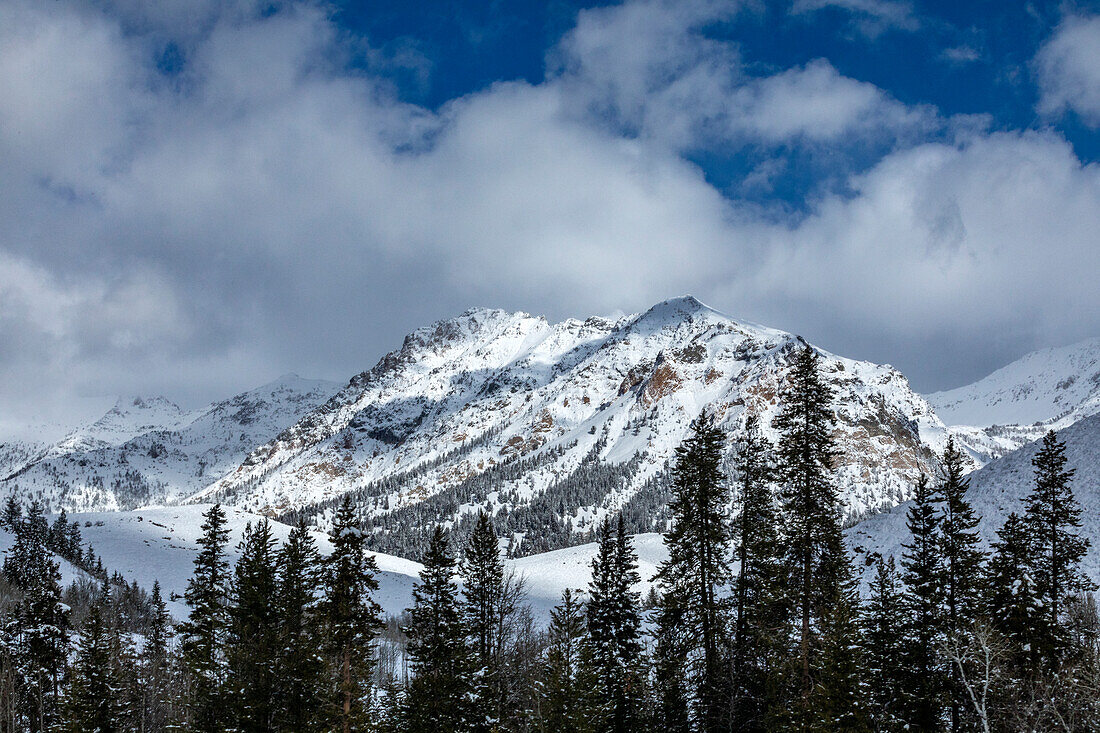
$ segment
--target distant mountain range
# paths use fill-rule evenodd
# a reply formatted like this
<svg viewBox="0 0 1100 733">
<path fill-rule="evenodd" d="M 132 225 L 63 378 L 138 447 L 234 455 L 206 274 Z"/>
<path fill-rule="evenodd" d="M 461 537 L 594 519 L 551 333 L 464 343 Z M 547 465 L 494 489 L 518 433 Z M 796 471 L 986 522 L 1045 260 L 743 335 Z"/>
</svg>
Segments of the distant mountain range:
<svg viewBox="0 0 1100 733">
<path fill-rule="evenodd" d="M 164 397 L 120 399 L 107 413 L 93 423 L 77 428 L 54 444 L 13 443 L 0 446 L 0 485 L 21 496 L 40 500 L 51 509 L 65 508 L 72 511 L 127 509 L 146 504 L 174 502 L 192 495 L 238 465 L 255 446 L 273 438 L 280 430 L 319 406 L 339 388 L 337 384 L 289 375 L 261 387 L 192 411 L 184 411 Z"/>
<path fill-rule="evenodd" d="M 795 335 L 731 319 L 688 296 L 659 303 L 642 314 L 551 323 L 539 316 L 479 308 L 412 332 L 400 347 L 343 386 L 291 376 L 195 411 L 184 411 L 164 398 L 126 398 L 98 419 L 53 442 L 13 441 L 0 444 L 0 488 L 69 511 L 123 510 L 145 505 L 221 501 L 238 509 L 278 516 L 305 514 L 323 528 L 334 501 L 352 491 L 373 529 L 377 549 L 410 556 L 425 527 L 440 520 L 460 529 L 478 508 L 492 508 L 518 555 L 579 543 L 601 517 L 622 509 L 637 533 L 663 527 L 668 463 L 693 418 L 706 408 L 734 435 L 753 412 L 767 425 L 778 409 L 777 396 L 795 350 L 806 344 Z M 894 368 L 821 352 L 824 370 L 837 387 L 837 440 L 843 452 L 837 472 L 848 523 L 904 502 L 918 473 L 932 471 L 949 434 L 967 447 L 974 468 L 1025 445 L 1049 427 L 1064 428 L 1100 410 L 1100 340 L 1069 347 L 1035 352 L 968 387 L 921 397 Z"/>
</svg>

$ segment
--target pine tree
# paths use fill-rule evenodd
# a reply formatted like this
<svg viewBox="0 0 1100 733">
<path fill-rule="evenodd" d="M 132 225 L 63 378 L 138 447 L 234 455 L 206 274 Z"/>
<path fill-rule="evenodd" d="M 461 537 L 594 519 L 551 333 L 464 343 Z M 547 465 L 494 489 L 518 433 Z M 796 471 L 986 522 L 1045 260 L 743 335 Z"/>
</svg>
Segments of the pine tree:
<svg viewBox="0 0 1100 733">
<path fill-rule="evenodd" d="M 1035 593 L 1044 610 L 1046 634 L 1038 642 L 1049 670 L 1055 670 L 1064 655 L 1066 644 L 1060 630 L 1063 612 L 1068 602 L 1082 592 L 1096 588 L 1081 572 L 1080 563 L 1089 549 L 1089 541 L 1077 532 L 1081 527 L 1081 509 L 1070 486 L 1075 470 L 1066 468 L 1065 443 L 1058 440 L 1054 432 L 1049 430 L 1032 462 L 1035 469 L 1035 487 L 1026 500 L 1026 526 L 1031 537 L 1034 562 Z"/>
<path fill-rule="evenodd" d="M 772 446 L 762 432 L 757 415 L 749 415 L 737 454 L 736 467 L 741 506 L 734 519 L 735 554 L 738 561 L 738 571 L 734 586 L 735 616 L 736 620 L 732 652 L 732 722 L 741 731 L 764 731 L 769 693 L 769 673 L 778 650 L 776 630 L 787 625 L 782 598 L 785 582 L 780 554 L 778 507 L 772 486 L 775 473 Z"/>
<path fill-rule="evenodd" d="M 550 612 L 547 646 L 543 668 L 543 684 L 541 690 L 542 729 L 548 732 L 561 733 L 585 733 L 585 712 L 582 704 L 584 688 L 583 663 L 583 651 L 586 640 L 584 608 L 571 589 L 565 589 L 561 603 Z"/>
<path fill-rule="evenodd" d="M 82 541 L 81 534 L 78 522 L 73 521 L 69 526 L 68 536 L 66 542 L 66 550 L 65 557 L 69 559 L 75 564 L 79 565 L 82 559 L 82 548 L 81 550 Z"/>
<path fill-rule="evenodd" d="M 413 733 L 463 733 L 472 730 L 474 712 L 471 708 L 473 660 L 466 643 L 467 634 L 462 619 L 455 576 L 456 562 L 449 553 L 447 537 L 442 527 L 436 525 L 424 559 L 419 583 L 413 589 L 414 606 L 409 610 L 408 640 L 408 654 L 412 664 L 413 676 L 406 698 L 403 719 L 407 730 Z"/>
<path fill-rule="evenodd" d="M 236 720 L 236 730 L 248 733 L 272 730 L 276 704 L 277 681 L 275 677 L 278 646 L 276 607 L 275 544 L 269 522 L 265 519 L 254 526 L 247 524 L 239 546 L 240 557 L 235 566 L 231 594 L 230 623 L 226 642 L 227 689 L 233 691 L 232 704 Z"/>
<path fill-rule="evenodd" d="M 907 681 L 904 663 L 904 633 L 906 629 L 906 612 L 898 573 L 892 557 L 885 561 L 879 556 L 864 613 L 864 659 L 866 667 L 869 698 L 869 712 L 873 730 L 879 733 L 892 733 L 906 730 L 905 715 L 905 686 Z"/>
<path fill-rule="evenodd" d="M 13 533 L 22 521 L 22 508 L 13 493 L 6 500 L 2 514 L 0 514 L 0 526 Z"/>
<path fill-rule="evenodd" d="M 225 701 L 225 682 L 226 676 L 225 643 L 230 622 L 229 597 L 229 570 L 224 551 L 228 538 L 225 512 L 215 503 L 204 515 L 198 553 L 194 562 L 194 570 L 184 596 L 190 612 L 188 621 L 180 626 L 181 662 L 187 677 L 188 688 L 185 701 L 189 719 L 189 729 L 202 733 L 217 733 L 225 728 L 230 719 Z"/>
<path fill-rule="evenodd" d="M 818 572 L 830 582 L 825 586 L 833 594 L 831 598 L 824 597 L 820 612 L 820 667 L 815 680 L 816 687 L 811 698 L 811 705 L 816 721 L 808 726 L 815 730 L 855 733 L 869 730 L 867 699 L 868 690 L 864 678 L 863 644 L 859 611 L 859 596 L 854 574 L 841 534 L 833 534 L 823 549 L 823 556 Z"/>
<path fill-rule="evenodd" d="M 350 496 L 346 494 L 335 516 L 329 538 L 333 548 L 324 565 L 325 593 L 321 608 L 329 660 L 337 682 L 330 718 L 337 729 L 347 733 L 368 724 L 372 672 L 374 667 L 373 642 L 382 626 L 380 617 L 381 609 L 372 596 L 379 588 L 376 576 L 378 569 L 375 557 L 366 552 L 366 538 Z"/>
<path fill-rule="evenodd" d="M 1023 519 L 1013 511 L 998 532 L 998 540 L 994 542 L 987 573 L 987 605 L 985 613 L 991 626 L 1004 638 L 1008 646 L 1011 666 L 1017 678 L 1023 679 L 1038 671 L 1038 660 L 1041 653 L 1041 641 L 1045 636 L 1045 616 L 1036 598 L 1032 564 L 1034 560 L 1032 542 Z"/>
<path fill-rule="evenodd" d="M 729 562 L 731 527 L 728 515 L 729 493 L 721 468 L 722 454 L 726 437 L 710 415 L 703 414 L 691 423 L 691 433 L 676 450 L 677 461 L 673 471 L 673 497 L 669 506 L 672 523 L 664 538 L 670 557 L 658 568 L 657 579 L 664 594 L 680 606 L 679 622 L 686 625 L 684 637 L 692 642 L 686 651 L 695 663 L 690 671 L 694 683 L 699 731 L 716 731 L 727 724 L 728 677 L 725 656 L 728 645 L 728 609 L 719 592 L 731 583 Z"/>
<path fill-rule="evenodd" d="M 80 733 L 95 731 L 106 733 L 121 730 L 123 713 L 118 696 L 119 683 L 115 674 L 115 662 L 112 658 L 108 627 L 103 618 L 103 603 L 96 603 L 90 611 L 81 630 L 76 653 L 76 658 L 61 710 L 59 730 Z"/>
<path fill-rule="evenodd" d="M 4 562 L 3 575 L 23 592 L 16 613 L 14 649 L 20 682 L 20 705 L 27 730 L 37 733 L 48 728 L 56 712 L 60 683 L 66 660 L 68 613 L 61 600 L 60 571 L 47 547 L 49 532 L 40 503 L 33 502 L 27 516 L 16 527 L 14 543 Z"/>
<path fill-rule="evenodd" d="M 140 657 L 139 678 L 142 700 L 141 731 L 165 731 L 172 719 L 173 705 L 171 684 L 172 678 L 172 650 L 170 646 L 172 635 L 171 618 L 161 594 L 159 581 L 154 581 L 151 595 L 152 615 Z"/>
<path fill-rule="evenodd" d="M 805 730 L 812 726 L 815 686 L 822 662 L 819 651 L 822 622 L 832 610 L 831 604 L 841 597 L 842 573 L 848 562 L 840 563 L 833 556 L 835 547 L 842 553 L 839 507 L 831 472 L 837 453 L 832 435 L 833 415 L 832 411 L 833 389 L 822 376 L 817 353 L 809 345 L 795 355 L 790 375 L 780 394 L 781 411 L 774 423 L 781 435 L 778 447 L 782 505 L 787 527 L 784 542 L 785 567 L 790 578 L 789 605 L 796 619 L 798 695 L 791 711 L 793 727 Z"/>
<path fill-rule="evenodd" d="M 658 596 L 654 621 L 656 642 L 653 660 L 656 729 L 666 733 L 688 733 L 692 730 L 689 697 L 686 682 L 686 664 L 689 647 L 688 626 L 683 620 L 684 612 L 682 594 L 665 594 Z"/>
<path fill-rule="evenodd" d="M 590 661 L 594 677 L 593 694 L 595 705 L 596 730 L 600 732 L 623 733 L 640 728 L 642 717 L 641 702 L 644 697 L 644 684 L 639 593 L 631 589 L 641 580 L 637 571 L 637 561 L 620 514 L 614 531 L 609 520 L 605 520 L 599 531 L 597 556 L 593 559 L 587 611 L 587 625 L 590 642 Z"/>
<path fill-rule="evenodd" d="M 943 571 L 944 631 L 948 645 L 958 646 L 979 618 L 984 585 L 982 576 L 984 557 L 977 528 L 979 519 L 964 496 L 969 487 L 962 454 L 950 437 L 942 458 L 942 478 L 938 491 L 943 507 L 940 529 L 940 540 Z M 962 686 L 961 674 L 956 665 L 952 665 L 948 698 L 951 715 L 951 731 L 958 731 L 963 725 L 962 717 L 968 706 Z"/>
<path fill-rule="evenodd" d="M 121 619 L 116 611 L 108 615 L 108 655 L 111 661 L 111 672 L 113 683 L 113 692 L 118 715 L 118 731 L 135 731 L 141 718 L 141 696 L 138 680 L 137 656 L 132 636 L 120 626 Z"/>
<path fill-rule="evenodd" d="M 493 731 L 503 718 L 502 664 L 503 636 L 502 622 L 505 612 L 505 582 L 503 562 L 500 556 L 498 539 L 489 515 L 485 512 L 480 512 L 467 544 L 464 561 L 463 615 L 471 640 L 475 668 L 477 709 L 476 731 Z"/>
<path fill-rule="evenodd" d="M 944 683 L 944 666 L 939 653 L 942 642 L 942 589 L 943 567 L 940 536 L 940 518 L 934 506 L 935 494 L 926 476 L 922 474 L 915 488 L 913 504 L 906 514 L 911 543 L 905 544 L 902 562 L 903 601 L 907 617 L 904 632 L 903 652 L 906 672 L 904 707 L 904 719 L 916 730 L 935 731 L 940 729 Z"/>
<path fill-rule="evenodd" d="M 320 559 L 313 539 L 306 528 L 304 520 L 300 520 L 279 552 L 277 591 L 275 601 L 277 623 L 276 668 L 279 674 L 275 729 L 287 733 L 314 729 L 325 697 L 325 663 L 321 652 L 322 640 L 320 631 L 319 602 L 316 592 L 321 580 Z"/>
<path fill-rule="evenodd" d="M 69 524 L 67 517 L 66 511 L 62 508 L 50 529 L 49 536 L 48 547 L 58 554 L 64 557 L 68 554 Z"/>
<path fill-rule="evenodd" d="M 44 516 L 42 506 L 37 502 L 33 502 L 28 509 L 27 516 L 17 523 L 13 532 L 15 536 L 13 545 L 4 559 L 3 572 L 8 581 L 18 588 L 22 589 L 35 580 L 35 574 L 41 571 L 41 559 L 51 554 L 49 547 L 50 535 L 48 524 Z"/>
</svg>

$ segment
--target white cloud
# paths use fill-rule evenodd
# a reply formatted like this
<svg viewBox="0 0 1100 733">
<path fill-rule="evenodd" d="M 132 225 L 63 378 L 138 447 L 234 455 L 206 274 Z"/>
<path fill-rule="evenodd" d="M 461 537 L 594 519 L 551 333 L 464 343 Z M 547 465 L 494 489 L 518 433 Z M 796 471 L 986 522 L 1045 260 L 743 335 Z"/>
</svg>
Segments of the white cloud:
<svg viewBox="0 0 1100 733">
<path fill-rule="evenodd" d="M 932 108 L 909 108 L 891 99 L 874 85 L 842 76 L 826 60 L 816 60 L 805 66 L 753 81 L 735 91 L 730 100 L 730 128 L 771 143 L 801 138 L 817 141 L 832 140 L 847 134 L 873 135 L 877 132 L 893 135 L 909 133 L 926 133 L 941 127 L 942 123 Z"/>
<path fill-rule="evenodd" d="M 1095 245 L 1095 232 L 1100 230 L 1100 167 L 1082 166 L 1065 140 L 1051 134 L 999 134 L 977 137 L 962 146 L 928 144 L 892 154 L 866 174 L 853 179 L 854 198 L 833 197 L 822 202 L 813 215 L 792 229 L 768 231 L 768 264 L 737 286 L 754 288 L 757 297 L 772 297 L 776 307 L 802 311 L 799 302 L 822 307 L 818 328 L 834 322 L 860 323 L 884 335 L 901 328 L 907 338 L 920 342 L 947 331 L 975 344 L 999 339 L 1013 344 L 1081 337 L 1100 326 L 1100 307 L 1093 284 L 1100 269 L 1100 252 Z"/>
<path fill-rule="evenodd" d="M 961 65 L 971 63 L 980 60 L 981 56 L 980 52 L 971 46 L 965 44 L 944 49 L 941 54 L 941 58 L 949 63 Z"/>
<path fill-rule="evenodd" d="M 581 12 L 577 24 L 554 53 L 554 83 L 564 86 L 568 103 L 579 118 L 594 118 L 622 133 L 665 144 L 680 150 L 751 144 L 778 145 L 789 141 L 822 142 L 853 134 L 886 137 L 923 134 L 943 126 L 932 108 L 906 108 L 873 85 L 842 76 L 828 61 L 819 60 L 769 76 L 755 77 L 745 73 L 735 44 L 711 39 L 702 32 L 706 24 L 735 15 L 739 6 L 733 3 L 644 1 Z"/>
<path fill-rule="evenodd" d="M 1036 57 L 1035 62 L 1041 93 L 1039 109 L 1045 115 L 1058 115 L 1068 110 L 1076 111 L 1085 123 L 1093 127 L 1100 127 L 1100 16 L 1071 16 L 1066 18 L 1041 48 Z"/>
<path fill-rule="evenodd" d="M 382 81 L 341 69 L 342 44 L 321 7 L 295 6 L 266 17 L 245 12 L 216 16 L 192 40 L 185 69 L 168 84 L 156 74 L 145 36 L 125 30 L 118 16 L 59 1 L 45 5 L 0 1 L 0 329 L 0 405 L 8 414 L 76 394 L 157 390 L 199 398 L 217 396 L 289 370 L 339 379 L 367 366 L 411 328 L 479 303 L 564 316 L 634 309 L 687 290 L 742 316 L 805 332 L 830 348 L 859 354 L 891 344 L 918 366 L 917 352 L 948 334 L 980 351 L 991 342 L 1031 345 L 1051 333 L 1100 330 L 1093 283 L 1100 272 L 1092 246 L 1100 200 L 1094 167 L 1082 167 L 1063 140 L 1050 135 L 971 135 L 958 145 L 920 145 L 897 151 L 848 184 L 846 196 L 825 196 L 801 221 L 780 223 L 720 194 L 680 152 L 701 144 L 751 145 L 852 144 L 881 136 L 916 137 L 943 123 L 931 110 L 913 109 L 819 61 L 765 78 L 746 77 L 734 48 L 701 37 L 698 21 L 728 9 L 647 2 L 582 15 L 554 73 L 542 84 L 507 83 L 452 102 L 437 113 L 396 101 Z M 783 168 L 763 165 L 750 185 L 765 186 Z"/>
<path fill-rule="evenodd" d="M 913 10 L 911 3 L 904 0 L 795 0 L 791 10 L 795 14 L 808 14 L 828 8 L 838 8 L 853 14 L 856 18 L 858 28 L 866 35 L 874 37 L 889 29 L 914 31 L 920 28 L 920 22 Z"/>
</svg>

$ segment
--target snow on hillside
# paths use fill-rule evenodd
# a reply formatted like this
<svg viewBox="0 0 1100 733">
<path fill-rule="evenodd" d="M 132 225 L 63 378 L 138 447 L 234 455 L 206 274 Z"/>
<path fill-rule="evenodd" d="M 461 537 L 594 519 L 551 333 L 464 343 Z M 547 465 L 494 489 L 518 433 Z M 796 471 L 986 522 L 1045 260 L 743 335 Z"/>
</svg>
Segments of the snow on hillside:
<svg viewBox="0 0 1100 733">
<path fill-rule="evenodd" d="M 523 578 L 533 610 L 542 619 L 549 619 L 549 611 L 560 602 L 563 591 L 567 589 L 586 591 L 591 578 L 591 565 L 597 551 L 596 543 L 585 544 L 508 561 L 507 566 L 514 570 L 517 577 Z M 632 536 L 633 544 L 638 556 L 638 569 L 641 581 L 634 589 L 644 596 L 653 585 L 652 581 L 660 563 L 668 559 L 668 553 L 661 534 L 645 533 Z"/>
<path fill-rule="evenodd" d="M 81 513 L 70 515 L 70 519 L 79 523 L 85 542 L 91 544 L 107 568 L 148 589 L 159 579 L 166 599 L 175 594 L 169 608 L 176 619 L 186 618 L 187 608 L 181 597 L 191 576 L 203 514 L 209 505 L 189 505 L 122 512 Z M 540 622 L 545 623 L 566 588 L 586 590 L 591 577 L 591 564 L 597 545 L 591 543 L 505 562 L 524 580 L 532 608 Z M 387 614 L 399 614 L 412 603 L 411 591 L 422 567 L 419 563 L 385 554 L 372 553 L 378 562 L 380 590 L 376 597 Z M 646 593 L 659 563 L 668 557 L 660 534 L 643 534 L 632 538 L 639 557 L 639 570 L 642 580 L 635 590 Z M 234 564 L 239 556 L 237 547 L 246 524 L 260 521 L 263 517 L 224 506 L 230 535 L 228 553 L 230 562 Z M 273 521 L 271 525 L 277 542 L 284 543 L 291 529 L 288 525 Z M 326 554 L 332 549 L 324 534 L 314 533 L 320 550 Z M 9 535 L 0 530 L 0 549 L 6 549 Z"/>
<path fill-rule="evenodd" d="M 1023 501 L 1033 487 L 1033 468 L 1031 461 L 1039 447 L 1039 443 L 1033 442 L 990 463 L 969 475 L 970 487 L 967 497 L 981 517 L 980 530 L 987 546 L 1010 512 L 1024 512 Z M 1081 419 L 1058 433 L 1059 438 L 1065 441 L 1068 466 L 1077 470 L 1072 486 L 1083 509 L 1081 534 L 1090 539 L 1092 544 L 1084 563 L 1084 569 L 1094 581 L 1100 581 L 1100 414 Z M 900 560 L 903 551 L 902 544 L 909 540 L 905 516 L 912 502 L 906 502 L 885 513 L 874 516 L 847 530 L 846 535 L 850 546 L 856 550 L 858 559 L 876 553 Z"/>
<path fill-rule="evenodd" d="M 51 508 L 83 511 L 127 509 L 150 503 L 165 503 L 194 493 L 236 466 L 250 450 L 325 401 L 337 388 L 337 384 L 288 375 L 261 387 L 186 413 L 164 398 L 125 398 L 99 419 L 76 430 L 9 473 L 0 474 L 0 486 L 23 497 L 38 499 Z"/>
<path fill-rule="evenodd" d="M 1039 436 L 1048 428 L 1063 428 L 1083 417 L 1100 412 L 1100 337 L 1068 346 L 1035 351 L 999 369 L 975 383 L 951 390 L 927 395 L 928 400 L 945 423 L 952 426 L 966 426 L 955 429 L 963 442 L 978 452 L 993 456 L 1001 455 Z"/>
<path fill-rule="evenodd" d="M 110 572 L 118 572 L 148 590 L 159 580 L 166 600 L 171 597 L 170 610 L 176 619 L 186 618 L 187 608 L 182 600 L 191 572 L 203 521 L 202 514 L 210 508 L 206 505 L 191 505 L 120 512 L 79 513 L 68 515 L 71 521 L 79 522 L 84 542 L 91 545 Z M 378 563 L 380 590 L 376 597 L 386 613 L 398 614 L 411 603 L 411 588 L 421 568 L 418 563 L 382 554 L 374 554 Z M 227 550 L 230 562 L 234 564 L 239 556 L 237 547 L 246 524 L 261 521 L 261 516 L 225 507 L 230 538 Z M 291 528 L 284 524 L 272 521 L 273 534 L 280 545 L 286 540 Z M 327 538 L 316 533 L 317 545 L 323 554 L 332 550 Z"/>
<path fill-rule="evenodd" d="M 659 303 L 644 313 L 615 319 L 593 318 L 552 324 L 542 317 L 479 308 L 411 333 L 401 347 L 355 378 L 328 402 L 249 454 L 243 464 L 195 496 L 194 501 L 218 500 L 257 512 L 280 512 L 305 507 L 357 489 L 368 494 L 367 511 L 377 516 L 442 495 L 440 521 L 486 506 L 512 512 L 539 500 L 562 508 L 557 520 L 584 529 L 631 500 L 647 480 L 662 470 L 694 418 L 705 408 L 714 412 L 728 430 L 738 431 L 748 411 L 760 413 L 766 422 L 776 413 L 778 390 L 801 338 L 783 332 L 736 321 L 688 296 Z M 946 430 L 927 402 L 892 368 L 823 353 L 824 369 L 838 387 L 838 440 L 845 453 L 840 469 L 843 498 L 850 515 L 873 511 L 905 499 L 917 474 L 934 464 L 933 452 L 941 450 Z M 596 451 L 598 463 L 623 467 L 622 473 L 601 487 L 588 484 L 586 497 L 557 497 L 555 493 Z M 492 470 L 528 461 L 522 475 L 502 478 Z M 488 485 L 476 486 L 475 476 L 492 477 Z"/>
</svg>

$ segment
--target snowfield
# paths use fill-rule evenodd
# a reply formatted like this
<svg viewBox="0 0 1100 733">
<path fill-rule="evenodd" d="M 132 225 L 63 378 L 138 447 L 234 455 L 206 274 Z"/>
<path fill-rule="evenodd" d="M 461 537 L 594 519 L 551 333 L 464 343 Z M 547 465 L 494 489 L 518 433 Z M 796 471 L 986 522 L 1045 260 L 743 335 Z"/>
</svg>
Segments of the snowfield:
<svg viewBox="0 0 1100 733">
<path fill-rule="evenodd" d="M 128 512 L 100 512 L 69 515 L 71 520 L 79 522 L 85 542 L 91 544 L 110 572 L 118 571 L 129 581 L 136 581 L 147 590 L 159 580 L 172 615 L 178 619 L 186 618 L 188 610 L 182 598 L 192 571 L 206 505 L 190 505 L 175 507 L 142 509 Z M 591 576 L 591 562 L 596 553 L 595 542 L 561 550 L 508 561 L 506 565 L 524 580 L 532 608 L 539 620 L 545 622 L 566 588 L 586 589 Z M 380 590 L 376 597 L 386 614 L 398 615 L 412 603 L 411 591 L 422 567 L 419 563 L 385 554 L 372 553 L 378 562 Z M 659 533 L 634 536 L 642 582 L 635 588 L 644 594 L 651 586 L 658 564 L 668 557 Z M 236 548 L 246 524 L 258 522 L 263 517 L 224 506 L 231 540 L 227 549 L 230 562 L 234 564 L 239 555 Z M 271 524 L 277 543 L 285 542 L 291 528 L 274 520 Z M 313 533 L 323 554 L 331 550 L 326 536 Z M 62 561 L 67 583 L 77 574 L 83 574 Z M 0 531 L 0 550 L 10 546 L 11 534 Z"/>
<path fill-rule="evenodd" d="M 119 571 L 129 581 L 135 580 L 147 590 L 158 580 L 166 599 L 172 598 L 168 606 L 176 619 L 187 618 L 187 608 L 182 598 L 192 571 L 203 519 L 201 514 L 209 509 L 209 505 L 190 505 L 181 507 L 149 508 L 126 512 L 81 513 L 70 515 L 70 520 L 79 522 L 84 541 L 91 544 L 109 572 Z M 386 613 L 398 614 L 411 603 L 411 590 L 421 568 L 418 563 L 388 555 L 374 554 L 379 566 L 380 591 L 376 597 Z M 227 551 L 231 565 L 240 556 L 237 547 L 246 524 L 259 522 L 263 517 L 224 506 L 230 537 Z M 288 525 L 271 522 L 273 534 L 279 545 L 285 541 L 291 529 Z M 326 554 L 331 548 L 325 536 L 315 533 L 319 550 Z"/>
<path fill-rule="evenodd" d="M 517 576 L 524 579 L 533 610 L 543 619 L 548 619 L 550 610 L 560 602 L 563 591 L 569 589 L 585 591 L 591 578 L 591 563 L 597 552 L 596 542 L 581 545 L 508 561 L 508 566 L 514 570 Z M 633 535 L 633 543 L 638 556 L 639 574 L 642 582 L 634 588 L 645 595 L 653 585 L 652 580 L 660 563 L 668 559 L 668 554 L 661 535 L 656 533 Z"/>
<path fill-rule="evenodd" d="M 999 369 L 977 382 L 957 389 L 931 394 L 927 396 L 941 418 L 948 424 L 984 427 L 995 425 L 1024 425 L 1062 419 L 1065 425 L 1083 417 L 1100 411 L 1100 337 L 1068 346 L 1035 351 Z"/>
</svg>

